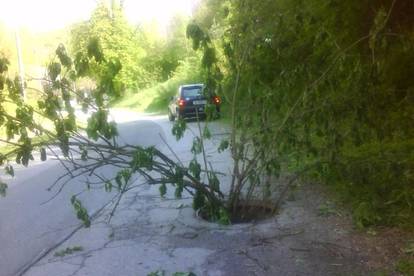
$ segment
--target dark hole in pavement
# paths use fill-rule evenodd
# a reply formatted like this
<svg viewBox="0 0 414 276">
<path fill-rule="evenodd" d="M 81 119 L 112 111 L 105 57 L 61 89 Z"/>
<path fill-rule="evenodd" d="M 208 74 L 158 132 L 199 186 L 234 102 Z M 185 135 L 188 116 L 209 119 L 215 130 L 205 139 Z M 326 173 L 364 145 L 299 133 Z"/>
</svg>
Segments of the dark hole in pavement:
<svg viewBox="0 0 414 276">
<path fill-rule="evenodd" d="M 269 218 L 274 216 L 276 211 L 273 206 L 270 206 L 263 203 L 243 203 L 239 204 L 237 212 L 233 214 L 231 214 L 231 222 L 234 224 L 241 223 L 245 223 L 262 220 Z"/>
<path fill-rule="evenodd" d="M 272 205 L 261 202 L 248 202 L 246 203 L 241 203 L 239 204 L 236 212 L 230 214 L 230 220 L 232 224 L 246 223 L 258 221 L 267 219 L 273 217 L 276 213 L 277 210 Z M 200 211 L 199 216 L 203 219 L 211 222 L 212 221 L 209 217 L 207 213 Z"/>
</svg>

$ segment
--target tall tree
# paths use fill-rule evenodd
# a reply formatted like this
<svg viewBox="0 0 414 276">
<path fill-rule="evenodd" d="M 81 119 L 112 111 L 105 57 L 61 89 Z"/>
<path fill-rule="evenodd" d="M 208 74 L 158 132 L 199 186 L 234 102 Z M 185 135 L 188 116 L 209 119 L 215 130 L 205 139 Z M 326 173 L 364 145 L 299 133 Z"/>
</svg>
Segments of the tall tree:
<svg viewBox="0 0 414 276">
<path fill-rule="evenodd" d="M 138 88 L 145 87 L 153 82 L 153 77 L 150 72 L 146 71 L 141 63 L 142 59 L 146 56 L 146 50 L 144 49 L 137 33 L 127 20 L 124 14 L 122 7 L 118 2 L 112 1 L 110 7 L 103 1 L 101 1 L 88 21 L 79 24 L 74 27 L 71 33 L 71 52 L 75 53 L 80 49 L 84 49 L 91 38 L 99 40 L 103 50 L 105 57 L 117 59 L 122 63 L 122 69 L 118 77 L 128 88 Z"/>
</svg>

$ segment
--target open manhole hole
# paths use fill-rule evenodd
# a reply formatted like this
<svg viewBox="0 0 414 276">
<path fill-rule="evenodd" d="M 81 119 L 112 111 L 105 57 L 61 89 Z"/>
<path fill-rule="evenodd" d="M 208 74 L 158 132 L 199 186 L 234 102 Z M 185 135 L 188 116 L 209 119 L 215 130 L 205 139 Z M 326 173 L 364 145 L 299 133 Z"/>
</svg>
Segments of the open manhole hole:
<svg viewBox="0 0 414 276">
<path fill-rule="evenodd" d="M 268 204 L 261 202 L 249 202 L 245 203 L 240 203 L 237 208 L 236 212 L 230 213 L 230 220 L 231 224 L 236 224 L 253 222 L 267 219 L 273 217 L 277 211 L 274 207 L 274 205 Z M 207 212 L 201 211 L 198 214 L 202 219 L 211 222 L 216 222 L 216 220 L 210 218 Z"/>
</svg>

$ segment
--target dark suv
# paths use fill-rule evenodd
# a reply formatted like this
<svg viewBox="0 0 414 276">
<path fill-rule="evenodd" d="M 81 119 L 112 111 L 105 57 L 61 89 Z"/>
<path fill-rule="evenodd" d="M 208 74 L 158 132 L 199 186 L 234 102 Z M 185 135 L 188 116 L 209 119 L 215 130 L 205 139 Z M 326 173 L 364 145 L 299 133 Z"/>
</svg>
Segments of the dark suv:
<svg viewBox="0 0 414 276">
<path fill-rule="evenodd" d="M 196 118 L 197 116 L 201 118 L 206 116 L 205 110 L 208 103 L 215 105 L 215 109 L 216 115 L 219 115 L 220 109 L 221 100 L 218 96 L 212 95 L 207 97 L 204 91 L 204 84 L 189 84 L 187 85 L 181 85 L 178 90 L 178 93 L 173 97 L 172 97 L 168 106 L 168 116 L 170 121 L 174 121 L 176 117 L 177 118 Z"/>
</svg>

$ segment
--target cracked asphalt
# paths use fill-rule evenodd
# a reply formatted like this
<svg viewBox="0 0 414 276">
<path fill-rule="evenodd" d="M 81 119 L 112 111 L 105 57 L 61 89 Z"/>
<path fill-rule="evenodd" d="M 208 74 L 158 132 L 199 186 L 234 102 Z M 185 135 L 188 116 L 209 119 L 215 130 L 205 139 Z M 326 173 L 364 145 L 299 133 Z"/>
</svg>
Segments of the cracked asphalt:
<svg viewBox="0 0 414 276">
<path fill-rule="evenodd" d="M 18 198 L 27 181 L 37 179 L 41 175 L 51 177 L 58 173 L 58 163 L 39 165 L 48 167 L 37 173 L 28 170 L 29 178 L 20 177 L 21 182 L 11 185 L 9 202 L 0 201 L 0 275 L 13 275 L 21 273 L 24 266 L 24 275 L 73 275 L 146 275 L 157 270 L 171 276 L 174 272 L 192 272 L 197 275 L 365 275 L 371 273 L 366 264 L 368 256 L 354 247 L 351 237 L 353 229 L 348 217 L 331 214 L 329 218 L 321 216 L 317 208 L 327 200 L 313 185 L 300 186 L 289 198 L 275 217 L 265 220 L 227 226 L 207 222 L 197 217 L 191 207 L 191 198 L 184 193 L 182 199 L 174 199 L 174 190 L 168 190 L 165 198 L 160 198 L 157 186 L 144 185 L 126 194 L 109 224 L 107 219 L 111 210 L 109 205 L 94 219 L 91 228 L 79 228 L 72 210 L 64 201 L 74 190 L 62 193 L 56 204 L 34 214 L 30 213 L 29 222 L 14 222 L 15 217 L 21 216 L 25 206 L 12 205 L 11 200 L 25 201 Z M 121 137 L 126 143 L 143 144 L 155 144 L 168 154 L 168 150 L 161 140 L 163 136 L 184 163 L 193 158 L 189 152 L 193 135 L 197 130 L 195 122 L 189 122 L 190 129 L 182 140 L 177 141 L 170 134 L 171 123 L 164 116 L 138 117 L 132 113 L 115 112 L 114 117 L 119 120 Z M 215 150 L 227 131 L 219 122 L 213 122 L 211 126 L 213 137 L 207 144 L 208 155 L 215 169 L 225 173 L 220 177 L 223 184 L 229 182 L 231 162 L 228 153 L 217 154 Z M 92 209 L 98 210 L 108 198 L 107 193 L 94 191 Z M 20 226 L 29 227 L 22 232 L 29 233 L 39 224 L 43 226 L 23 242 Z M 81 245 L 83 249 L 60 257 L 54 253 Z M 34 242 L 39 233 L 48 237 L 46 242 L 41 240 L 34 246 Z M 80 180 L 75 180 L 73 187 L 82 185 Z M 56 207 L 60 204 L 66 206 L 63 211 Z M 64 219 L 57 212 L 63 212 L 68 219 Z M 11 213 L 6 221 L 3 214 Z M 5 227 L 6 222 L 14 225 Z"/>
</svg>

